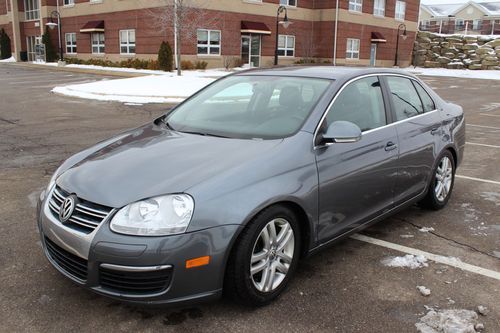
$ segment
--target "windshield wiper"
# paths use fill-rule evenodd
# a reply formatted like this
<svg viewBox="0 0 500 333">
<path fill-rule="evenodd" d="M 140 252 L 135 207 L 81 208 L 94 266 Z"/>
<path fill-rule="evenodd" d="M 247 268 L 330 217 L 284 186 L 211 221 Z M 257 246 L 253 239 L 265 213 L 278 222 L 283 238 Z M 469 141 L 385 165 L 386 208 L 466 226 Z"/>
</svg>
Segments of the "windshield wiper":
<svg viewBox="0 0 500 333">
<path fill-rule="evenodd" d="M 178 132 L 190 134 L 200 135 L 205 136 L 217 137 L 222 138 L 228 138 L 230 137 L 211 133 L 210 133 L 195 131 L 182 131 L 178 130 Z"/>
</svg>

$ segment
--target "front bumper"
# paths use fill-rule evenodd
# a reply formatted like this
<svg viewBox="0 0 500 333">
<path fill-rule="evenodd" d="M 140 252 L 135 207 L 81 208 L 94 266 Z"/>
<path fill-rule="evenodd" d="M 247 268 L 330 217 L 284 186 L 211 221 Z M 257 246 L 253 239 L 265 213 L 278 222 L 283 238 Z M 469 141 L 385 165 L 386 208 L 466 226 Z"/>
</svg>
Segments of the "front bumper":
<svg viewBox="0 0 500 333">
<path fill-rule="evenodd" d="M 76 283 L 97 293 L 128 302 L 150 304 L 176 304 L 217 298 L 221 296 L 226 261 L 234 238 L 240 226 L 234 225 L 227 225 L 184 234 L 161 237 L 145 237 L 122 235 L 112 232 L 108 226 L 113 214 L 91 233 L 87 234 L 75 230 L 63 224 L 53 216 L 42 196 L 38 208 L 38 225 L 45 254 L 51 264 L 64 275 Z M 186 260 L 209 255 L 210 259 L 209 265 L 186 269 Z"/>
</svg>

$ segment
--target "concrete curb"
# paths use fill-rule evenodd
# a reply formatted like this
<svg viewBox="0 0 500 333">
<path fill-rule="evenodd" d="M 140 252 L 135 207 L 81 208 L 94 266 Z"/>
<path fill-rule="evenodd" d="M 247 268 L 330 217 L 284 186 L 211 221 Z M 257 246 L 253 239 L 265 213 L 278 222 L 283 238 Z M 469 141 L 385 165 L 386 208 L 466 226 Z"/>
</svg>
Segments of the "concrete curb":
<svg viewBox="0 0 500 333">
<path fill-rule="evenodd" d="M 30 68 L 34 68 L 42 70 L 58 71 L 89 74 L 98 75 L 108 76 L 125 77 L 123 78 L 138 77 L 152 75 L 159 75 L 157 74 L 139 73 L 125 72 L 115 71 L 101 70 L 81 68 L 66 67 L 50 66 L 39 65 L 30 63 L 23 63 L 15 62 L 17 63 L 11 62 L 13 63 L 4 63 L 10 66 L 14 66 Z"/>
</svg>

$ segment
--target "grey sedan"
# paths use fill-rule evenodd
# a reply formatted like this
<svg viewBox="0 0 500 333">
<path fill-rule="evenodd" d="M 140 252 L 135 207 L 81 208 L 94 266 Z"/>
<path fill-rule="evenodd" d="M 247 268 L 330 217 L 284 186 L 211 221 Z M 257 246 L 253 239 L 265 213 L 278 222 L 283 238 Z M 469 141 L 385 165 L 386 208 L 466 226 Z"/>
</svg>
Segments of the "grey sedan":
<svg viewBox="0 0 500 333">
<path fill-rule="evenodd" d="M 443 100 L 419 79 L 402 71 L 329 67 L 292 67 L 245 71 L 217 80 L 153 122 L 120 134 L 70 157 L 57 170 L 40 198 L 38 209 L 38 224 L 45 254 L 52 265 L 69 279 L 98 293 L 129 302 L 156 304 L 170 304 L 218 298 L 223 292 L 242 303 L 257 305 L 269 303 L 284 291 L 300 259 L 344 237 L 415 203 L 434 209 L 444 208 L 451 196 L 456 168 L 462 160 L 465 142 L 465 122 L 462 108 Z"/>
</svg>

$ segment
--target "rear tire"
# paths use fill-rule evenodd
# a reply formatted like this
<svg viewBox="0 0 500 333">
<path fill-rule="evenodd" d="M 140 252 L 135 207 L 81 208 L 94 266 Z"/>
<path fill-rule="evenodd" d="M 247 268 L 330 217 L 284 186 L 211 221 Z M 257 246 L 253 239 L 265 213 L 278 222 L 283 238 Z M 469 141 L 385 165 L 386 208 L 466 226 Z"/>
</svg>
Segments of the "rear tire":
<svg viewBox="0 0 500 333">
<path fill-rule="evenodd" d="M 450 151 L 446 150 L 441 154 L 437 160 L 439 161 L 434 169 L 432 173 L 431 179 L 426 197 L 421 202 L 422 206 L 430 209 L 437 210 L 441 209 L 446 206 L 451 196 L 454 184 L 455 172 L 455 165 L 453 156 Z"/>
<path fill-rule="evenodd" d="M 240 235 L 230 256 L 225 276 L 224 293 L 239 303 L 252 306 L 260 306 L 268 304 L 279 296 L 286 288 L 289 281 L 296 269 L 300 255 L 300 229 L 298 220 L 293 211 L 283 205 L 276 205 L 268 208 L 259 213 L 245 228 Z"/>
</svg>

